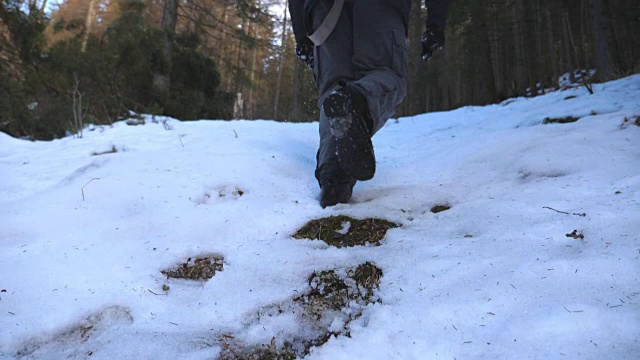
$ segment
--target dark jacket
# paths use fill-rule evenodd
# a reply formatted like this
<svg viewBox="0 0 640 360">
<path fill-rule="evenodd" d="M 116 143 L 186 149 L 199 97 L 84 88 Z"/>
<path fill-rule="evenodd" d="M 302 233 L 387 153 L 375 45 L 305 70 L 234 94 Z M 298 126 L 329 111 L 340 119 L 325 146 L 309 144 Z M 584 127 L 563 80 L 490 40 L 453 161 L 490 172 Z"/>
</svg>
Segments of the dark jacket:
<svg viewBox="0 0 640 360">
<path fill-rule="evenodd" d="M 327 0 L 289 0 L 289 8 L 294 35 L 297 43 L 301 43 L 311 31 L 310 21 L 312 12 L 315 5 L 318 1 L 329 1 Z M 450 3 L 450 0 L 424 0 L 428 11 L 427 24 L 435 24 L 443 28 L 445 27 Z M 405 28 L 408 27 L 409 14 L 411 6 L 411 0 L 388 0 L 395 3 L 405 18 Z"/>
</svg>

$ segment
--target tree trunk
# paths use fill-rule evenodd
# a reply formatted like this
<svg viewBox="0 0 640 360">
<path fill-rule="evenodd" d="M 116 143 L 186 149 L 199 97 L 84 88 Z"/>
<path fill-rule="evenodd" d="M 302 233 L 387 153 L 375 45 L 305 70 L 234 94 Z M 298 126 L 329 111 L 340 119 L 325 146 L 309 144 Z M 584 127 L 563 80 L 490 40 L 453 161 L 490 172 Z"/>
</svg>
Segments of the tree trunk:
<svg viewBox="0 0 640 360">
<path fill-rule="evenodd" d="M 305 64 L 301 61 L 296 61 L 295 64 L 293 90 L 292 104 L 289 116 L 289 119 L 293 121 L 299 122 L 304 120 L 304 110 L 302 104 L 303 99 L 304 83 L 304 70 Z"/>
<path fill-rule="evenodd" d="M 218 64 L 223 64 L 224 57 L 226 45 L 226 31 L 221 31 L 219 36 L 220 36 L 217 47 L 219 52 Z M 225 2 L 222 17 L 222 26 L 226 25 L 228 20 L 228 7 Z"/>
<path fill-rule="evenodd" d="M 242 37 L 238 37 L 238 49 L 236 63 L 235 80 L 234 93 L 241 92 L 240 83 L 240 78 L 242 73 L 241 69 L 242 65 L 242 58 L 244 41 Z M 247 25 L 247 19 L 242 19 L 242 22 L 240 30 L 243 34 Z"/>
<path fill-rule="evenodd" d="M 586 41 L 585 36 L 585 26 L 584 22 L 585 16 L 584 17 L 585 9 L 585 0 L 581 0 L 580 3 L 580 45 L 579 50 L 580 48 L 580 54 L 581 68 L 589 69 L 589 62 L 587 58 L 585 46 Z"/>
<path fill-rule="evenodd" d="M 279 57 L 278 74 L 275 92 L 274 109 L 274 120 L 277 120 L 278 116 L 278 112 L 280 92 L 281 88 L 283 68 L 283 64 L 285 53 L 284 49 L 285 49 L 287 38 L 287 27 L 286 29 L 287 22 L 288 4 L 288 0 L 286 0 L 284 14 L 282 31 L 281 46 Z"/>
<path fill-rule="evenodd" d="M 551 11 L 549 6 L 547 6 L 545 14 L 547 33 L 548 44 L 550 55 L 551 66 L 552 72 L 551 76 L 552 80 L 552 85 L 557 88 L 558 82 L 558 68 L 556 50 L 555 43 L 553 35 L 553 29 L 552 24 Z"/>
<path fill-rule="evenodd" d="M 96 0 L 90 0 L 88 9 L 85 20 L 85 29 L 84 33 L 82 37 L 81 50 L 81 52 L 85 53 L 89 35 L 93 21 L 93 19 L 95 16 L 95 4 Z"/>
<path fill-rule="evenodd" d="M 536 49 L 535 53 L 535 57 L 532 63 L 532 69 L 531 73 L 533 74 L 532 79 L 534 90 L 537 94 L 537 84 L 541 83 L 540 90 L 544 93 L 545 86 L 543 81 L 545 73 L 548 69 L 544 60 L 542 48 L 542 14 L 540 0 L 535 0 L 534 6 L 535 26 L 535 32 L 534 36 Z"/>
<path fill-rule="evenodd" d="M 478 15 L 473 19 L 471 24 L 475 36 L 475 45 L 474 49 L 477 53 L 478 61 L 473 61 L 472 65 L 475 75 L 475 83 L 470 86 L 466 86 L 472 95 L 472 100 L 474 104 L 485 104 L 495 100 L 496 96 L 496 86 L 494 78 L 491 45 L 491 39 L 489 23 L 489 11 L 487 4 L 475 3 L 477 7 L 474 12 Z M 468 104 L 469 99 L 467 96 L 463 103 Z"/>
<path fill-rule="evenodd" d="M 579 68 L 578 50 L 573 39 L 572 31 L 569 16 L 567 12 L 564 12 L 564 17 L 566 25 L 570 43 L 572 52 L 573 58 L 572 57 L 574 67 Z"/>
<path fill-rule="evenodd" d="M 599 81 L 605 81 L 611 79 L 613 76 L 613 66 L 606 37 L 607 28 L 608 22 L 603 13 L 604 9 L 602 0 L 592 0 L 592 10 L 594 33 L 594 37 L 595 63 L 597 71 L 596 76 Z"/>
<path fill-rule="evenodd" d="M 156 95 L 161 98 L 165 98 L 169 96 L 170 92 L 170 77 L 172 65 L 173 41 L 177 20 L 178 4 L 178 0 L 165 0 L 163 12 L 163 16 L 161 22 L 161 28 L 164 32 L 164 38 L 163 51 L 162 53 L 164 65 L 162 69 L 154 73 L 153 80 L 153 90 Z"/>
<path fill-rule="evenodd" d="M 498 31 L 497 24 L 494 20 L 489 23 L 490 30 L 488 35 L 490 43 L 490 52 L 492 71 L 494 78 L 493 80 L 495 84 L 497 97 L 500 99 L 505 98 L 502 72 L 501 49 L 500 42 L 498 38 Z"/>
<path fill-rule="evenodd" d="M 249 119 L 254 119 L 254 103 L 253 96 L 255 85 L 255 76 L 256 70 L 255 72 L 257 57 L 255 45 L 252 51 L 252 55 L 250 75 L 249 92 L 248 96 L 247 111 L 247 115 Z"/>
<path fill-rule="evenodd" d="M 421 5 L 424 2 L 420 0 L 411 0 L 411 9 L 408 33 L 410 39 L 409 44 L 408 73 L 407 95 L 404 101 L 402 115 L 413 115 L 425 111 L 424 106 L 420 105 L 421 93 L 425 87 L 420 80 L 420 73 L 422 62 L 420 56 L 421 48 L 421 44 L 419 40 L 421 35 L 424 30 L 424 18 Z"/>
<path fill-rule="evenodd" d="M 251 64 L 249 82 L 249 92 L 247 100 L 246 110 L 246 114 L 245 116 L 251 119 L 254 119 L 254 103 L 253 96 L 255 84 L 254 85 L 255 79 L 256 68 L 257 54 L 255 42 L 252 47 L 251 56 Z M 249 28 L 249 35 L 252 39 L 256 39 L 256 33 L 255 26 L 254 22 L 250 21 Z M 261 0 L 258 0 L 257 6 L 259 10 L 261 7 Z"/>
<path fill-rule="evenodd" d="M 515 93 L 522 93 L 526 86 L 526 73 L 525 62 L 524 47 L 522 39 L 523 35 L 520 12 L 522 0 L 516 0 L 512 6 L 513 27 L 514 31 L 513 37 L 514 39 L 515 62 L 514 66 L 515 76 Z"/>
<path fill-rule="evenodd" d="M 603 16 L 605 27 L 609 34 L 605 33 L 605 38 L 607 41 L 612 69 L 614 73 L 613 76 L 615 76 L 616 69 L 623 63 L 621 48 L 630 47 L 627 45 L 623 45 L 619 43 L 619 33 L 621 26 L 611 26 L 612 22 L 614 25 L 617 21 L 623 24 L 623 20 L 614 18 L 614 15 L 611 10 L 612 5 L 612 1 L 603 2 L 604 9 Z M 640 7 L 637 3 L 635 7 Z"/>
<path fill-rule="evenodd" d="M 570 38 L 569 31 L 570 33 L 569 24 L 564 20 L 565 18 L 566 10 L 563 10 L 560 23 L 562 27 L 563 38 L 562 42 L 564 55 L 564 62 L 565 68 L 569 73 L 569 78 L 572 84 L 576 82 L 576 81 L 572 53 L 570 43 Z"/>
</svg>

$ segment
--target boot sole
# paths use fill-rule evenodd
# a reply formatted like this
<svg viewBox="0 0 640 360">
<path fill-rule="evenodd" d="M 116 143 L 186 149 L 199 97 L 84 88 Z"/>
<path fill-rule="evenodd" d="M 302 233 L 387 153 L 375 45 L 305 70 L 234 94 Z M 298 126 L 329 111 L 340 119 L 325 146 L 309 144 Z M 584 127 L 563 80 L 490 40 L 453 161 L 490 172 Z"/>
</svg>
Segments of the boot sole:
<svg viewBox="0 0 640 360">
<path fill-rule="evenodd" d="M 357 119 L 353 111 L 351 104 L 344 96 L 332 94 L 327 97 L 323 103 L 323 107 L 329 121 L 331 132 L 336 140 L 337 152 L 338 160 L 346 172 L 355 179 L 362 181 L 372 179 L 375 173 L 375 156 L 370 136 L 363 119 Z"/>
</svg>

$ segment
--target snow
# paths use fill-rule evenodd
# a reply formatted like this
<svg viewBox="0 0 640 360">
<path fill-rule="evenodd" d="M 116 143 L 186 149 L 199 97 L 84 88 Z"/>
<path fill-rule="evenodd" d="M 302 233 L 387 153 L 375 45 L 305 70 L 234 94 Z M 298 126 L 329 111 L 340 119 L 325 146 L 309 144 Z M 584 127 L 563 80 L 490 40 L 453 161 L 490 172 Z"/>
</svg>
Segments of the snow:
<svg viewBox="0 0 640 360">
<path fill-rule="evenodd" d="M 308 290 L 308 278 L 314 271 L 349 268 L 370 260 L 384 271 L 378 295 L 381 301 L 364 308 L 362 316 L 349 324 L 350 336 L 339 336 L 312 350 L 309 359 L 549 359 L 637 359 L 640 349 L 640 128 L 623 120 L 640 116 L 640 75 L 594 86 L 594 96 L 579 88 L 482 107 L 469 107 L 389 121 L 374 139 L 378 165 L 375 179 L 357 184 L 351 203 L 323 209 L 318 204 L 318 186 L 313 176 L 318 124 L 291 124 L 268 121 L 208 121 L 186 122 L 148 117 L 146 125 L 128 127 L 124 122 L 85 130 L 83 139 L 67 138 L 49 142 L 30 142 L 0 135 L 0 358 L 211 359 L 221 354 L 221 337 L 228 336 L 248 345 L 271 344 L 314 332 L 292 312 L 264 317 L 276 306 L 296 310 L 289 300 Z M 292 239 L 291 235 L 310 220 L 332 215 L 383 218 L 403 225 L 388 232 L 382 245 L 336 249 L 318 241 Z M 202 254 L 224 256 L 224 269 L 207 282 L 167 279 L 160 271 Z M 542 125 L 544 117 L 580 117 L 575 123 Z M 346 325 L 338 316 L 326 325 L 334 332 Z M 448 203 L 452 209 L 434 214 L 431 207 Z M 585 239 L 565 236 L 576 229 Z M 115 147 L 118 152 L 92 156 Z"/>
</svg>

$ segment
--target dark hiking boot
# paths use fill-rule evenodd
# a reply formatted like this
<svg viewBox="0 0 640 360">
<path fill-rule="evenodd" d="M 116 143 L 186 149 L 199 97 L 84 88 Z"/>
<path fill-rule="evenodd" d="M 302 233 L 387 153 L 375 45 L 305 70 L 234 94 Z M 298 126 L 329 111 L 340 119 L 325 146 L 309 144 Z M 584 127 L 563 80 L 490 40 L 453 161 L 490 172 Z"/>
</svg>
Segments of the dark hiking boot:
<svg viewBox="0 0 640 360">
<path fill-rule="evenodd" d="M 331 180 L 326 181 L 322 181 L 320 185 L 321 186 L 320 203 L 321 207 L 324 208 L 328 206 L 333 206 L 339 203 L 348 203 L 352 195 L 352 192 L 355 181 L 351 182 L 335 182 Z"/>
<path fill-rule="evenodd" d="M 370 180 L 375 174 L 375 157 L 371 137 L 371 121 L 366 100 L 357 90 L 347 86 L 328 95 L 323 102 L 323 109 L 329 121 L 332 136 L 336 139 L 337 157 L 345 172 L 357 180 Z"/>
<path fill-rule="evenodd" d="M 320 200 L 320 204 L 323 208 L 341 203 L 347 203 L 352 195 L 352 190 L 356 183 L 355 179 L 347 174 L 340 163 L 337 157 L 337 149 L 336 140 L 331 134 L 328 120 L 325 114 L 321 112 L 320 121 L 320 127 L 321 139 L 319 148 L 316 156 L 317 164 L 315 172 L 315 176 L 321 189 Z"/>
</svg>

